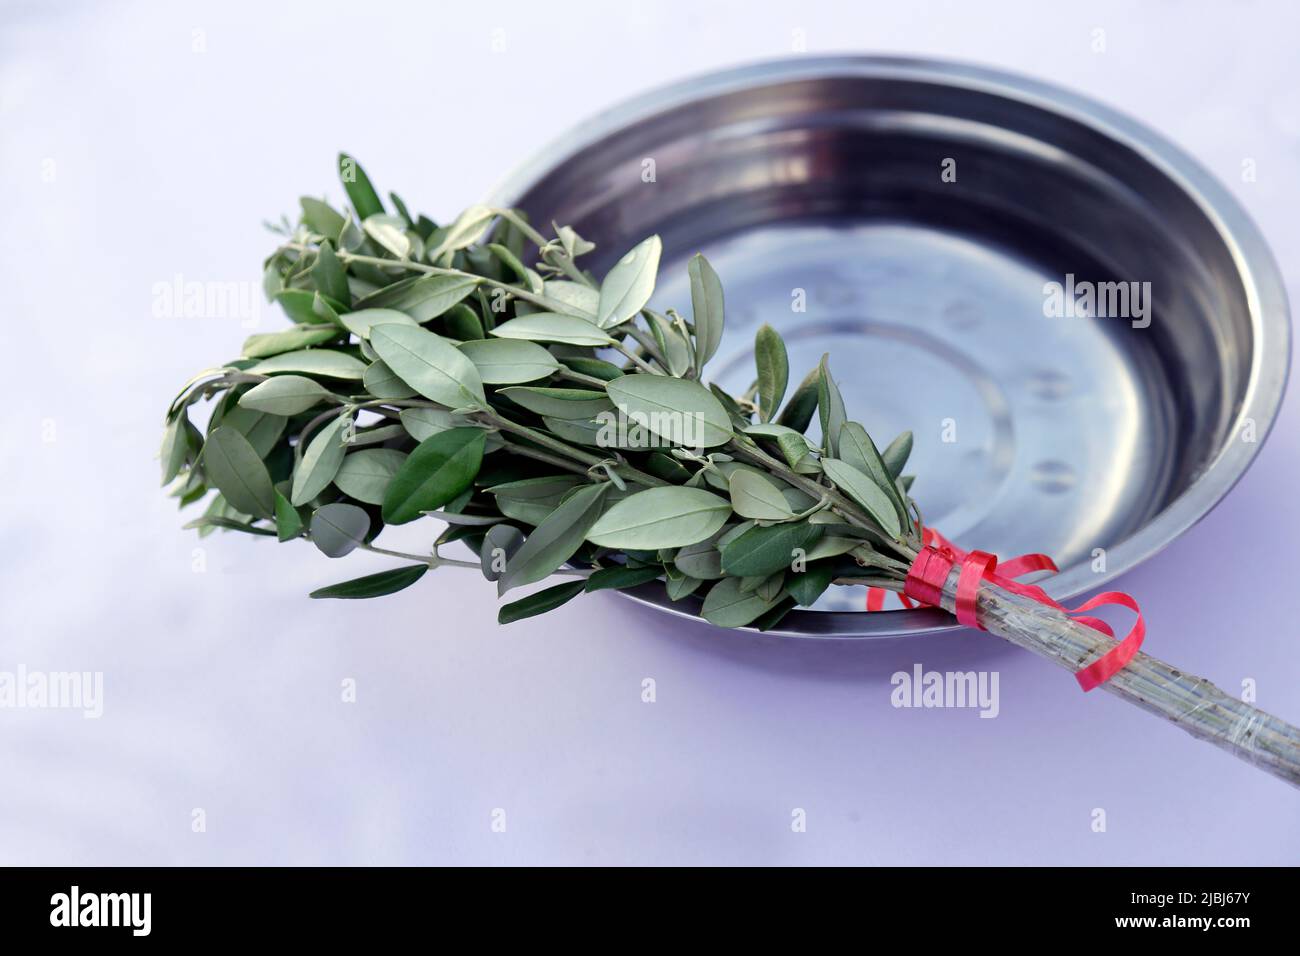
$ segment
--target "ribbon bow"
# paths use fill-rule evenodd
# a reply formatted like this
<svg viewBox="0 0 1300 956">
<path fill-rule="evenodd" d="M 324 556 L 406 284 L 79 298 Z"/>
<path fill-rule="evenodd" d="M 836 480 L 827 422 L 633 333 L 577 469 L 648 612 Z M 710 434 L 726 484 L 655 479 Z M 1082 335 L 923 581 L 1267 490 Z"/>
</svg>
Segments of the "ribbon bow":
<svg viewBox="0 0 1300 956">
<path fill-rule="evenodd" d="M 1125 592 L 1110 591 L 1100 594 L 1073 609 L 1066 608 L 1047 595 L 1040 587 L 1014 580 L 1027 574 L 1045 570 L 1057 572 L 1058 568 L 1049 556 L 1041 554 L 1026 554 L 999 563 L 996 556 L 982 551 L 965 552 L 932 529 L 926 527 L 923 537 L 923 547 L 908 572 L 903 593 L 899 597 L 905 607 L 912 608 L 916 604 L 941 606 L 942 589 L 954 565 L 961 564 L 955 601 L 955 616 L 961 624 L 982 629 L 977 619 L 977 594 L 981 582 L 987 582 L 1063 612 L 1078 622 L 1114 639 L 1113 629 L 1100 618 L 1079 615 L 1105 605 L 1119 605 L 1135 612 L 1137 618 L 1125 637 L 1093 662 L 1075 673 L 1076 679 L 1085 692 L 1102 684 L 1125 666 L 1137 654 L 1145 635 L 1145 624 L 1138 603 Z M 885 590 L 870 587 L 867 598 L 867 610 L 876 612 L 883 608 Z"/>
</svg>

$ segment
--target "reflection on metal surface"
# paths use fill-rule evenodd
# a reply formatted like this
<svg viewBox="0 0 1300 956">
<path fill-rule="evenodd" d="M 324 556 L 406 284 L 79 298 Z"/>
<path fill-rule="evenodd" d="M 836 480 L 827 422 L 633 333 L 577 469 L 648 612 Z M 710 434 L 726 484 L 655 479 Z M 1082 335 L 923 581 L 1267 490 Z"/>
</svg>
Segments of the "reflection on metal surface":
<svg viewBox="0 0 1300 956">
<path fill-rule="evenodd" d="M 644 235 L 660 232 L 666 247 L 655 304 L 690 307 L 684 261 L 698 250 L 710 257 L 726 287 L 728 329 L 710 377 L 735 392 L 749 387 L 753 330 L 767 321 L 787 338 L 795 381 L 827 351 L 851 412 L 882 445 L 906 427 L 915 431 L 915 493 L 929 521 L 961 544 L 1004 553 L 1048 551 L 1064 569 L 1047 587 L 1058 598 L 1090 590 L 1151 555 L 1211 508 L 1241 474 L 1259 446 L 1235 438 L 1244 419 L 1254 419 L 1261 442 L 1280 403 L 1289 354 L 1289 317 L 1277 269 L 1253 225 L 1219 185 L 1173 146 L 1120 114 L 1044 84 L 966 66 L 873 58 L 802 58 L 705 77 L 642 97 L 579 128 L 522 169 L 496 198 L 525 207 L 536 220 L 569 222 L 599 244 L 597 272 Z M 938 612 L 860 614 L 861 595 L 841 588 L 820 611 L 792 612 L 779 632 L 807 636 L 883 636 L 950 626 Z M 1127 319 L 1045 316 L 1045 287 L 1069 276 L 1084 282 L 1151 283 L 1151 327 L 1134 329 Z M 694 613 L 690 601 L 671 606 L 653 584 L 636 596 L 679 613 Z M 655 158 L 657 182 L 641 181 L 641 161 Z M 1091 554 L 1106 549 L 1106 570 L 1093 572 Z"/>
</svg>

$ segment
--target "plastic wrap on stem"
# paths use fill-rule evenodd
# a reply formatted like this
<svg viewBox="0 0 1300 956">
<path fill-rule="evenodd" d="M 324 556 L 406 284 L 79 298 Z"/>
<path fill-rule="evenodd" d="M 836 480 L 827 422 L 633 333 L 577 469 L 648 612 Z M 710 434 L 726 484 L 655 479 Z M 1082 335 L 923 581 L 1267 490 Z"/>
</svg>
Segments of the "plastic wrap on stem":
<svg viewBox="0 0 1300 956">
<path fill-rule="evenodd" d="M 1210 742 L 1300 788 L 1300 729 L 1220 690 L 1216 685 L 1140 651 L 1125 667 L 1100 687 L 1180 727 L 1192 735 Z M 985 630 L 1045 658 L 1072 672 L 1082 669 L 1114 645 L 1111 639 L 1052 608 L 985 582 L 978 591 L 977 618 Z M 943 590 L 943 608 L 953 612 L 960 569 L 954 566 Z"/>
</svg>

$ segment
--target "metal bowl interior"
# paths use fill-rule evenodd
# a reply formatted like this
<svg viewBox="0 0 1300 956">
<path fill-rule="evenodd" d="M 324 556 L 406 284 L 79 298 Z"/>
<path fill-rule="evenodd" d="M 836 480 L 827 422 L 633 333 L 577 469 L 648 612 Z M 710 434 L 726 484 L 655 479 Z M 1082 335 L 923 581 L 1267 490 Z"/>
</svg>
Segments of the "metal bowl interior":
<svg viewBox="0 0 1300 956">
<path fill-rule="evenodd" d="M 1063 571 L 1046 585 L 1059 598 L 1090 590 L 1153 554 L 1209 510 L 1245 470 L 1272 422 L 1285 382 L 1289 352 L 1287 304 L 1276 266 L 1254 226 L 1227 193 L 1183 153 L 1145 128 L 1107 108 L 1039 83 L 967 66 L 877 58 L 806 58 L 733 70 L 660 90 L 602 114 L 541 154 L 500 191 L 497 200 L 525 208 L 536 222 L 568 222 L 599 245 L 589 264 L 599 275 L 634 242 L 658 232 L 666 249 L 653 305 L 690 308 L 685 260 L 698 250 L 708 255 L 725 285 L 727 333 L 708 377 L 736 393 L 751 385 L 753 332 L 765 322 L 780 330 L 789 345 L 793 384 L 826 353 L 854 417 L 882 444 L 904 429 L 915 431 L 914 492 L 928 522 L 962 545 L 1004 554 L 1037 551 L 1053 554 Z M 789 614 L 776 634 L 872 638 L 952 627 L 940 611 L 865 613 L 860 589 L 836 588 L 818 608 Z M 638 589 L 635 598 L 692 616 L 699 603 L 670 604 L 657 584 Z M 1080 301 L 1091 283 L 1099 300 Z"/>
</svg>

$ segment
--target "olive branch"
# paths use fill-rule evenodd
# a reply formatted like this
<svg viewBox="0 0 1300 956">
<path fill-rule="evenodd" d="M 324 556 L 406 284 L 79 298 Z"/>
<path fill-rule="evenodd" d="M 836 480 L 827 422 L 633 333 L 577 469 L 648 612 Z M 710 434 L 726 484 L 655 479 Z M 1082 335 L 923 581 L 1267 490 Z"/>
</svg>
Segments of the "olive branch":
<svg viewBox="0 0 1300 956">
<path fill-rule="evenodd" d="M 386 207 L 363 170 L 343 154 L 339 171 L 352 208 L 340 212 L 318 198 L 302 197 L 300 221 L 274 227 L 283 240 L 264 264 L 264 291 L 293 322 L 286 330 L 250 335 L 238 358 L 192 377 L 168 407 L 161 456 L 163 481 L 183 507 L 208 502 L 188 527 L 309 541 L 333 559 L 359 549 L 401 560 L 400 566 L 316 590 L 313 598 L 372 598 L 401 591 L 441 565 L 477 569 L 503 594 L 554 576 L 567 579 L 501 606 L 498 621 L 507 623 L 551 610 L 584 593 L 661 582 L 673 602 L 700 594 L 702 617 L 720 627 L 773 628 L 793 607 L 813 605 L 834 585 L 866 585 L 901 592 L 926 530 L 904 470 L 913 442 L 906 432 L 880 450 L 862 425 L 850 419 L 826 358 L 790 391 L 788 355 L 780 335 L 766 325 L 755 335 L 755 381 L 737 397 L 707 382 L 706 367 L 722 339 L 725 305 L 721 281 L 702 254 L 689 260 L 690 311 L 650 309 L 662 249 L 657 235 L 640 242 L 598 280 L 580 262 L 595 247 L 568 225 L 539 231 L 521 210 L 472 206 L 446 226 L 412 213 L 395 193 Z M 1140 653 L 1103 687 L 1295 783 L 1300 782 L 1300 730 L 1154 658 Z M 986 584 L 978 594 L 981 627 L 1076 671 L 1113 645 L 1060 612 Z M 446 525 L 422 555 L 377 546 L 382 529 L 428 517 Z M 441 551 L 458 541 L 479 560 L 447 558 Z M 953 610 L 958 572 L 954 568 L 940 603 Z M 211 411 L 201 429 L 190 416 L 201 402 Z"/>
</svg>

